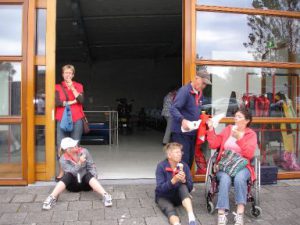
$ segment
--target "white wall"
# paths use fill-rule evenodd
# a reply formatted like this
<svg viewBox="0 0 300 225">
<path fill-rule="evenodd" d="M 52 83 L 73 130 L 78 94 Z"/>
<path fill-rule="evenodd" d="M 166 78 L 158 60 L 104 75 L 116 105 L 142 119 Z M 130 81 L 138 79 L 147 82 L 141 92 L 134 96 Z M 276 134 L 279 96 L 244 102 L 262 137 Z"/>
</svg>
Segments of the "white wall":
<svg viewBox="0 0 300 225">
<path fill-rule="evenodd" d="M 121 60 L 107 61 L 102 61 L 96 62 L 91 65 L 84 63 L 73 63 L 76 69 L 75 80 L 84 84 L 86 100 L 85 105 L 85 109 L 91 109 L 96 106 L 116 106 L 116 98 L 126 97 L 128 99 L 134 99 L 133 107 L 133 111 L 138 111 L 142 107 L 161 107 L 164 95 L 167 93 L 170 86 L 181 85 L 182 73 L 181 58 L 171 58 L 154 61 L 156 60 L 144 59 Z M 61 81 L 61 66 L 65 63 L 57 63 L 57 83 Z"/>
</svg>

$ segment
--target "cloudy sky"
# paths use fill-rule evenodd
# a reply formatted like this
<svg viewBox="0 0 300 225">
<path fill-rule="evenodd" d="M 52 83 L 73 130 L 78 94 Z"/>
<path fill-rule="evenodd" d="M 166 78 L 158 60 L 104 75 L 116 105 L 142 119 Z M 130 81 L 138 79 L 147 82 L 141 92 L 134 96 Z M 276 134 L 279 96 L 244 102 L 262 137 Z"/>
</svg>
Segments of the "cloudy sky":
<svg viewBox="0 0 300 225">
<path fill-rule="evenodd" d="M 22 6 L 18 6 L 16 5 L 12 6 L 4 5 L 0 5 L 0 54 L 3 55 L 21 55 L 21 51 L 22 47 L 21 45 L 22 35 Z"/>
</svg>

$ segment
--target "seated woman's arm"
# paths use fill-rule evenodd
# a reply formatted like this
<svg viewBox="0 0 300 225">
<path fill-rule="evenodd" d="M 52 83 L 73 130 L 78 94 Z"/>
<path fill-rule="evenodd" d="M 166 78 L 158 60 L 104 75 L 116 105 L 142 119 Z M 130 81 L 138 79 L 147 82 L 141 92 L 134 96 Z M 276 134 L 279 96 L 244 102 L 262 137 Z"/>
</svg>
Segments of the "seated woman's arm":
<svg viewBox="0 0 300 225">
<path fill-rule="evenodd" d="M 61 157 L 60 159 L 60 163 L 64 172 L 74 174 L 72 175 L 76 176 L 78 172 L 81 167 L 81 165 L 79 164 L 74 164 L 69 161 L 64 159 L 64 157 Z"/>
<path fill-rule="evenodd" d="M 239 145 L 239 146 L 241 149 L 241 156 L 250 160 L 254 157 L 254 154 L 257 147 L 257 136 L 255 132 L 251 130 L 251 132 L 247 133 L 240 139 L 235 142 Z"/>
<path fill-rule="evenodd" d="M 156 171 L 156 179 L 157 189 L 159 192 L 163 192 L 165 193 L 172 189 L 177 184 L 173 185 L 171 182 L 171 180 L 167 180 L 165 174 L 164 168 L 160 165 L 158 165 Z"/>
<path fill-rule="evenodd" d="M 224 128 L 220 134 L 216 134 L 214 129 L 207 131 L 207 138 L 209 145 L 210 148 L 213 149 L 217 149 L 221 146 L 223 139 L 224 134 L 226 129 L 230 129 L 232 128 L 228 127 L 228 126 Z"/>
<path fill-rule="evenodd" d="M 86 159 L 87 171 L 91 173 L 96 179 L 97 177 L 97 172 L 95 163 L 93 161 L 92 157 L 88 151 L 86 149 L 85 151 Z"/>
</svg>

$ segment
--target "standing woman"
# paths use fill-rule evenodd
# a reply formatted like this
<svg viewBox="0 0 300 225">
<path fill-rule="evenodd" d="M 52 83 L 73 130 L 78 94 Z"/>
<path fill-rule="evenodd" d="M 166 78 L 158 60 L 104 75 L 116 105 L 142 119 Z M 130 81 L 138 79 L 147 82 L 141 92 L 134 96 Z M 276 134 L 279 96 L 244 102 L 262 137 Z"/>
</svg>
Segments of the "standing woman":
<svg viewBox="0 0 300 225">
<path fill-rule="evenodd" d="M 63 80 L 60 84 L 56 84 L 55 89 L 56 90 L 55 97 L 56 112 L 57 130 L 57 140 L 56 144 L 58 151 L 59 156 L 61 140 L 66 137 L 70 137 L 75 140 L 80 140 L 83 132 L 83 124 L 82 119 L 84 118 L 83 105 L 84 98 L 83 93 L 83 87 L 80 83 L 73 81 L 75 73 L 75 69 L 73 65 L 66 65 L 62 67 L 62 74 Z M 66 105 L 69 105 L 72 113 L 73 129 L 71 132 L 67 132 L 63 131 L 60 127 L 60 123 L 62 119 L 64 110 Z M 60 164 L 59 167 L 59 173 L 57 177 L 56 176 L 56 181 L 58 181 L 62 178 L 64 174 Z"/>
</svg>

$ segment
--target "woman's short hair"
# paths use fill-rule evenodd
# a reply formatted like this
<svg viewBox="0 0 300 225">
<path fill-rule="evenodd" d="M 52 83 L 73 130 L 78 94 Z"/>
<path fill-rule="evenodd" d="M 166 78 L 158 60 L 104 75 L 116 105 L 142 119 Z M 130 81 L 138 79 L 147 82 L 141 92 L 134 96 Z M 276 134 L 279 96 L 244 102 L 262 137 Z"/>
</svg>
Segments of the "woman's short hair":
<svg viewBox="0 0 300 225">
<path fill-rule="evenodd" d="M 62 67 L 62 74 L 65 70 L 70 69 L 74 72 L 72 73 L 75 74 L 75 67 L 73 65 L 69 64 L 65 65 Z"/>
<path fill-rule="evenodd" d="M 183 147 L 184 146 L 176 142 L 171 142 L 169 143 L 168 143 L 164 146 L 164 150 L 166 153 L 171 150 L 178 149 L 178 147 L 181 151 Z"/>
<path fill-rule="evenodd" d="M 243 107 L 241 107 L 241 108 L 237 110 L 235 114 L 238 112 L 239 112 L 244 115 L 245 119 L 248 120 L 250 121 L 247 123 L 247 127 L 249 127 L 252 121 L 252 116 L 251 111 L 250 111 L 247 109 Z"/>
</svg>

